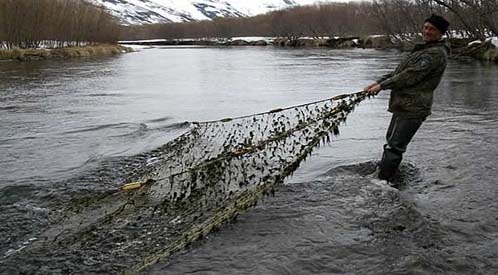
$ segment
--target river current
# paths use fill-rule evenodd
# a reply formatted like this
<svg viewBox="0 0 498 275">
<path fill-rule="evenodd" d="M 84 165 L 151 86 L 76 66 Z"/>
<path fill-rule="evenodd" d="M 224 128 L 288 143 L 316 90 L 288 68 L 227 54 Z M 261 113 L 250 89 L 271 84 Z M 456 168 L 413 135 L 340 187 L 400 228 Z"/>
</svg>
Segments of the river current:
<svg viewBox="0 0 498 275">
<path fill-rule="evenodd" d="M 386 112 L 388 92 L 361 103 L 341 129 L 341 134 L 328 145 L 318 149 L 276 193 L 239 217 L 237 222 L 228 225 L 186 250 L 147 268 L 143 273 L 154 274 L 450 274 L 498 274 L 498 207 L 497 198 L 498 114 L 498 65 L 486 63 L 450 60 L 442 82 L 435 93 L 433 113 L 423 125 L 408 148 L 402 169 L 404 180 L 400 190 L 373 183 L 369 175 L 375 162 L 380 156 L 390 115 Z M 396 66 L 401 57 L 394 51 L 306 49 L 181 47 L 143 49 L 138 52 L 111 58 L 55 61 L 0 62 L 0 234 L 0 261 L 8 261 L 12 253 L 21 253 L 50 221 L 46 212 L 55 210 L 46 207 L 47 194 L 63 197 L 68 190 L 105 189 L 105 186 L 71 186 L 72 179 L 92 173 L 99 168 L 156 148 L 186 131 L 183 121 L 201 121 L 254 113 L 357 91 Z"/>
</svg>

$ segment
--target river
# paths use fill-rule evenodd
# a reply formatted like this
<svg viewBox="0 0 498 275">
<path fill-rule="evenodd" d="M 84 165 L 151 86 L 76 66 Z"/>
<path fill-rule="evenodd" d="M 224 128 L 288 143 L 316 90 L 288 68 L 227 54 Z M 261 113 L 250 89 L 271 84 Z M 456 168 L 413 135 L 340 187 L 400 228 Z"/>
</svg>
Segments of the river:
<svg viewBox="0 0 498 275">
<path fill-rule="evenodd" d="M 237 222 L 226 226 L 181 253 L 150 266 L 143 272 L 150 274 L 426 274 L 494 274 L 498 273 L 498 194 L 496 161 L 498 137 L 498 66 L 489 63 L 451 60 L 435 96 L 433 113 L 423 125 L 408 148 L 403 169 L 406 180 L 400 190 L 373 184 L 367 174 L 380 154 L 390 116 L 386 111 L 388 91 L 362 103 L 349 117 L 339 136 L 327 146 L 315 150 L 311 158 L 277 190 L 276 197 L 268 198 L 239 217 Z M 357 91 L 394 67 L 401 57 L 396 52 L 371 50 L 279 49 L 268 47 L 207 48 L 203 47 L 159 47 L 111 58 L 0 63 L 0 219 L 0 253 L 7 264 L 12 253 L 21 254 L 51 222 L 46 200 L 51 197 L 64 197 L 68 191 L 96 190 L 109 191 L 110 187 L 86 184 L 75 180 L 107 166 L 119 166 L 119 161 L 156 148 L 186 131 L 183 121 L 200 121 L 255 113 Z M 36 272 L 33 266 L 26 265 L 24 272 Z M 9 274 L 12 269 L 0 270 Z"/>
</svg>

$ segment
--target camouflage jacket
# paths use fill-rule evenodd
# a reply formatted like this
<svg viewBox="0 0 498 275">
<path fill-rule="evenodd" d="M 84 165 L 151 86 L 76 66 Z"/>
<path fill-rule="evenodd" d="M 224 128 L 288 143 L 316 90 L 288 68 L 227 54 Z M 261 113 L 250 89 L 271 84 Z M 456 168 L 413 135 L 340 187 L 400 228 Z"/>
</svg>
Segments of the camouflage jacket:
<svg viewBox="0 0 498 275">
<path fill-rule="evenodd" d="M 433 92 L 439 84 L 446 66 L 449 49 L 444 41 L 438 41 L 429 43 L 417 44 L 415 48 L 398 66 L 393 72 L 385 75 L 377 81 L 381 86 L 382 89 L 391 89 L 391 94 L 389 102 L 389 111 L 395 114 L 410 117 L 417 117 L 424 118 L 431 114 L 431 110 L 433 99 Z"/>
</svg>

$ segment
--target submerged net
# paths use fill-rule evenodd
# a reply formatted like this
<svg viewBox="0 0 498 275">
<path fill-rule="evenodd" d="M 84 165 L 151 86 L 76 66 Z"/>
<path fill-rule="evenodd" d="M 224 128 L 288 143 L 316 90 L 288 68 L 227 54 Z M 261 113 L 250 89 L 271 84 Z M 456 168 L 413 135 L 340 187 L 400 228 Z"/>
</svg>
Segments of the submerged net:
<svg viewBox="0 0 498 275">
<path fill-rule="evenodd" d="M 366 92 L 357 92 L 311 103 L 271 111 L 254 115 L 203 122 L 192 122 L 190 130 L 159 148 L 143 156 L 143 165 L 137 165 L 129 176 L 123 180 L 126 184 L 123 188 L 128 192 L 118 192 L 87 201 L 79 206 L 72 207 L 64 221 L 43 233 L 45 239 L 49 240 L 31 248 L 20 257 L 34 259 L 35 265 L 52 266 L 48 271 L 64 266 L 70 272 L 111 272 L 136 273 L 160 259 L 168 256 L 233 219 L 241 212 L 254 205 L 265 195 L 273 195 L 275 187 L 295 171 L 317 146 L 331 141 L 332 136 L 339 134 L 339 126 L 358 103 L 367 97 Z M 81 262 L 82 258 L 96 265 L 82 269 L 77 264 L 68 269 L 68 262 Z"/>
</svg>

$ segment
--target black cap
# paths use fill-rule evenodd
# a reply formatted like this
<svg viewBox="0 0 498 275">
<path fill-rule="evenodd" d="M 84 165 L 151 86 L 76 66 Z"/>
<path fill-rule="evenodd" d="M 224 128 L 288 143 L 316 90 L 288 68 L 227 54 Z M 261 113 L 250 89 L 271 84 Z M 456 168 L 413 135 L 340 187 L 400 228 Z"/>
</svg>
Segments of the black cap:
<svg viewBox="0 0 498 275">
<path fill-rule="evenodd" d="M 447 30 L 449 26 L 449 22 L 443 17 L 438 15 L 432 14 L 431 16 L 424 21 L 424 23 L 427 22 L 431 23 L 433 25 L 438 29 L 444 34 Z"/>
</svg>

